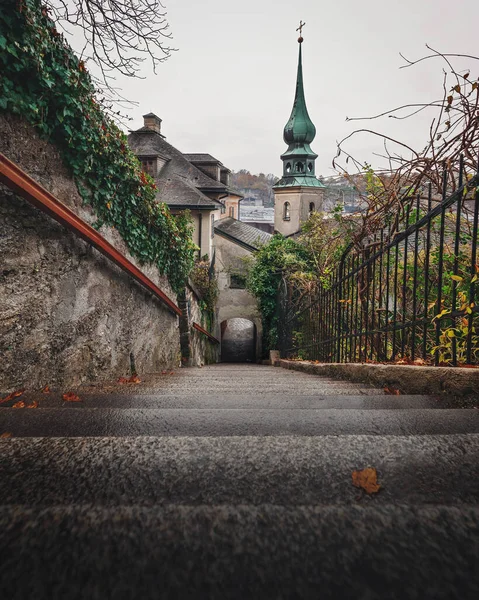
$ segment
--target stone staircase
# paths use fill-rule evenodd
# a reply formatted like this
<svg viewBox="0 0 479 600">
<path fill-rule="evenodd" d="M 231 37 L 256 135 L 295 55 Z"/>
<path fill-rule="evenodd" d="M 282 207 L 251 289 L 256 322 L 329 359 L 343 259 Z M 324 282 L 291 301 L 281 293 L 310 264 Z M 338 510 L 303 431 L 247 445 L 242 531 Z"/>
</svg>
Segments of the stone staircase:
<svg viewBox="0 0 479 600">
<path fill-rule="evenodd" d="M 60 394 L 44 396 L 36 410 L 0 408 L 0 431 L 13 433 L 10 439 L 0 439 L 0 578 L 5 599 L 239 598 L 478 599 L 479 593 L 479 409 L 457 407 L 456 399 L 425 396 L 391 396 L 369 386 L 328 380 L 293 371 L 255 365 L 219 365 L 195 369 L 184 369 L 148 384 L 126 388 L 119 393 L 81 392 L 82 403 L 62 403 Z M 352 472 L 369 466 L 377 469 L 381 490 L 371 496 L 352 485 Z"/>
</svg>

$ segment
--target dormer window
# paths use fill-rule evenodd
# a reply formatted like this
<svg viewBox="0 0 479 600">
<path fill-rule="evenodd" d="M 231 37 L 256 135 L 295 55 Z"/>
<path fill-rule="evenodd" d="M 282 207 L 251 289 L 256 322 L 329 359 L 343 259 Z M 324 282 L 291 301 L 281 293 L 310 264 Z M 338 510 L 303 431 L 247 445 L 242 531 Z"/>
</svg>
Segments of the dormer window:
<svg viewBox="0 0 479 600">
<path fill-rule="evenodd" d="M 158 175 L 158 168 L 157 161 L 156 157 L 144 157 L 146 158 L 141 158 L 142 170 L 149 175 L 154 178 Z"/>
<path fill-rule="evenodd" d="M 289 202 L 285 202 L 283 206 L 283 220 L 285 221 L 289 221 L 290 219 L 290 204 Z"/>
</svg>

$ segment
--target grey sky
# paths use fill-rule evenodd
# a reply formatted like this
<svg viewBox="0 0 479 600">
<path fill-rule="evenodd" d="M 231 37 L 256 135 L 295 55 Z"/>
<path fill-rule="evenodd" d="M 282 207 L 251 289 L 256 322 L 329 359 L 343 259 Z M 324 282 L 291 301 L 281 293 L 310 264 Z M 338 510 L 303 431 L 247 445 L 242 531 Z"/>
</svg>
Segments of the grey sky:
<svg viewBox="0 0 479 600">
<path fill-rule="evenodd" d="M 132 129 L 142 125 L 141 115 L 152 110 L 163 119 L 163 131 L 168 141 L 184 152 L 209 152 L 233 169 L 245 168 L 253 172 L 281 173 L 280 155 L 286 148 L 282 138 L 282 131 L 291 111 L 294 94 L 298 46 L 296 28 L 300 19 L 304 20 L 303 69 L 308 110 L 318 132 L 311 148 L 318 154 L 317 174 L 332 175 L 331 160 L 336 150 L 336 141 L 359 125 L 345 122 L 345 116 L 368 116 L 407 102 L 431 100 L 441 95 L 443 63 L 438 59 L 402 71 L 399 51 L 413 59 L 426 54 L 425 42 L 443 52 L 478 54 L 476 25 L 479 21 L 479 2 L 475 0 L 401 0 L 338 0 L 334 2 L 277 0 L 164 0 L 177 52 L 159 68 L 156 76 L 145 66 L 145 80 L 119 80 L 125 97 L 140 104 L 130 111 Z M 365 123 L 406 139 L 419 148 L 426 140 L 429 118 L 411 121 Z M 382 149 L 378 141 L 363 136 L 349 146 L 356 156 L 371 161 L 371 150 Z M 479 76 L 479 61 L 468 61 L 463 65 L 472 67 L 471 78 Z"/>
</svg>

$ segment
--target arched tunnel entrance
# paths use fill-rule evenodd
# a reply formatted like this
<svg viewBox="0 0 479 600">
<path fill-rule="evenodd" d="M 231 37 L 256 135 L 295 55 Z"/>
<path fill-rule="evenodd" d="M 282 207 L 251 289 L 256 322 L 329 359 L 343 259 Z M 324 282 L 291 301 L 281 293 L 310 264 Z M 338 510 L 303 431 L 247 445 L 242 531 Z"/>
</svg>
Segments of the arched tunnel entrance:
<svg viewBox="0 0 479 600">
<path fill-rule="evenodd" d="M 252 321 L 242 318 L 232 318 L 221 322 L 221 362 L 256 362 L 256 339 L 257 335 L 256 326 Z"/>
</svg>

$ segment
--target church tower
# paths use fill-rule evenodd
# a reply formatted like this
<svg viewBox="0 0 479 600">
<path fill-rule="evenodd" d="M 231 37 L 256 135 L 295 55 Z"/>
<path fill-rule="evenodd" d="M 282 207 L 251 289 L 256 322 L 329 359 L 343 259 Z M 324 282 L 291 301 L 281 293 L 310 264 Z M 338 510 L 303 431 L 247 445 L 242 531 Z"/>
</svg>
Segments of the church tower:
<svg viewBox="0 0 479 600">
<path fill-rule="evenodd" d="M 303 222 L 307 220 L 312 212 L 322 210 L 323 198 L 325 186 L 315 177 L 315 161 L 317 156 L 312 150 L 310 146 L 316 135 L 316 129 L 309 116 L 306 106 L 303 85 L 302 62 L 302 47 L 303 39 L 301 31 L 304 24 L 300 22 L 299 52 L 298 66 L 295 97 L 291 115 L 284 129 L 283 138 L 288 147 L 287 151 L 280 156 L 283 163 L 283 176 L 273 188 L 275 196 L 275 231 L 287 236 L 297 233 L 300 229 Z"/>
</svg>

